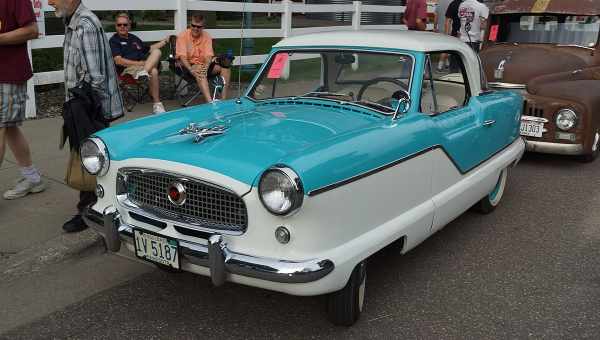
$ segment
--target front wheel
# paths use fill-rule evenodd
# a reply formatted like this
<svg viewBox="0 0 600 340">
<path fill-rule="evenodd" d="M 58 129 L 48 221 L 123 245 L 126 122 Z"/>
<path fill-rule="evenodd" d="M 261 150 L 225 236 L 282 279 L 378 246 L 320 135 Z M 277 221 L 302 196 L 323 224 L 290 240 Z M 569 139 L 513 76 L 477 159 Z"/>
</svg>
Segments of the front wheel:
<svg viewBox="0 0 600 340">
<path fill-rule="evenodd" d="M 501 172 L 497 182 L 495 186 L 490 193 L 483 198 L 477 203 L 476 208 L 480 213 L 486 214 L 490 213 L 499 205 L 504 193 L 506 185 L 508 174 L 508 168 L 504 168 Z"/>
<path fill-rule="evenodd" d="M 333 324 L 343 326 L 352 326 L 359 318 L 364 305 L 366 285 L 366 262 L 362 260 L 354 269 L 345 287 L 337 292 L 331 293 L 328 297 L 327 313 L 330 320 Z"/>
</svg>

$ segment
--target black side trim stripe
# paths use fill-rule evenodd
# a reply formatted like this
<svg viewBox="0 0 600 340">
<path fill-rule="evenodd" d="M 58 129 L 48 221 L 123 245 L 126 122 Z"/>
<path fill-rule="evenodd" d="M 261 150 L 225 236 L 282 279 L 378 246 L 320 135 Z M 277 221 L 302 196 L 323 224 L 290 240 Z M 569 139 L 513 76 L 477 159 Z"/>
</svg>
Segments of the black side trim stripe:
<svg viewBox="0 0 600 340">
<path fill-rule="evenodd" d="M 477 164 L 464 171 L 460 169 L 460 168 L 456 162 L 445 149 L 442 145 L 434 145 L 410 155 L 406 156 L 402 158 L 369 171 L 329 185 L 313 190 L 308 193 L 308 196 L 315 196 L 361 179 L 395 166 L 416 157 L 437 149 L 441 149 L 457 170 L 462 175 L 466 174 L 479 166 L 514 144 L 514 142 L 521 137 L 517 137 L 512 142 L 508 144 Z"/>
</svg>

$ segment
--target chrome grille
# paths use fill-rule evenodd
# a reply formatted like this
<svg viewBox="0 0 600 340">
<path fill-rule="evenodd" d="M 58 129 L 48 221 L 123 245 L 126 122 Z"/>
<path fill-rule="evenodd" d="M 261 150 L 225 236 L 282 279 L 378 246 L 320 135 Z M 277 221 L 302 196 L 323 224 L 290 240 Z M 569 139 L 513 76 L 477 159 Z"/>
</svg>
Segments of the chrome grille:
<svg viewBox="0 0 600 340">
<path fill-rule="evenodd" d="M 124 169 L 120 171 L 125 177 L 128 199 L 142 209 L 162 217 L 210 229 L 237 232 L 244 232 L 247 227 L 247 211 L 243 200 L 234 193 L 226 189 L 195 179 L 152 170 L 141 170 Z M 167 188 L 175 181 L 182 183 L 185 188 L 187 198 L 184 204 L 178 206 L 168 201 Z"/>
<path fill-rule="evenodd" d="M 543 108 L 537 107 L 536 108 L 535 103 L 530 102 L 526 100 L 524 100 L 523 109 L 522 114 L 524 115 L 543 118 L 544 116 L 544 112 Z"/>
</svg>

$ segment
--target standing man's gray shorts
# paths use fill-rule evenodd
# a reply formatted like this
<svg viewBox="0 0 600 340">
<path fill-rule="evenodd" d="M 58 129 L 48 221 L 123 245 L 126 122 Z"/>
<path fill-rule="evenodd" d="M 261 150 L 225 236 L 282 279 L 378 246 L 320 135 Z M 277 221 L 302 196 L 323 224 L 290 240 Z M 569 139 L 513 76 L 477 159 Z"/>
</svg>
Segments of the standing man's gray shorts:
<svg viewBox="0 0 600 340">
<path fill-rule="evenodd" d="M 27 95 L 27 83 L 25 82 L 20 84 L 0 83 L 0 128 L 20 126 L 25 118 Z"/>
</svg>

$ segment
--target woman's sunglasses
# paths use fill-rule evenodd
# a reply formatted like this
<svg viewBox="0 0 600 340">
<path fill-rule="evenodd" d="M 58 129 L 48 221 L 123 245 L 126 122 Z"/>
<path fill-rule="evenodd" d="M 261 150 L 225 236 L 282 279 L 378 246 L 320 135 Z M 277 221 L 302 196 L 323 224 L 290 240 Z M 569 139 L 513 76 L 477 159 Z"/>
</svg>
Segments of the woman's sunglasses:
<svg viewBox="0 0 600 340">
<path fill-rule="evenodd" d="M 118 27 L 126 27 L 130 25 L 126 23 L 125 23 L 119 23 L 115 25 Z"/>
</svg>

